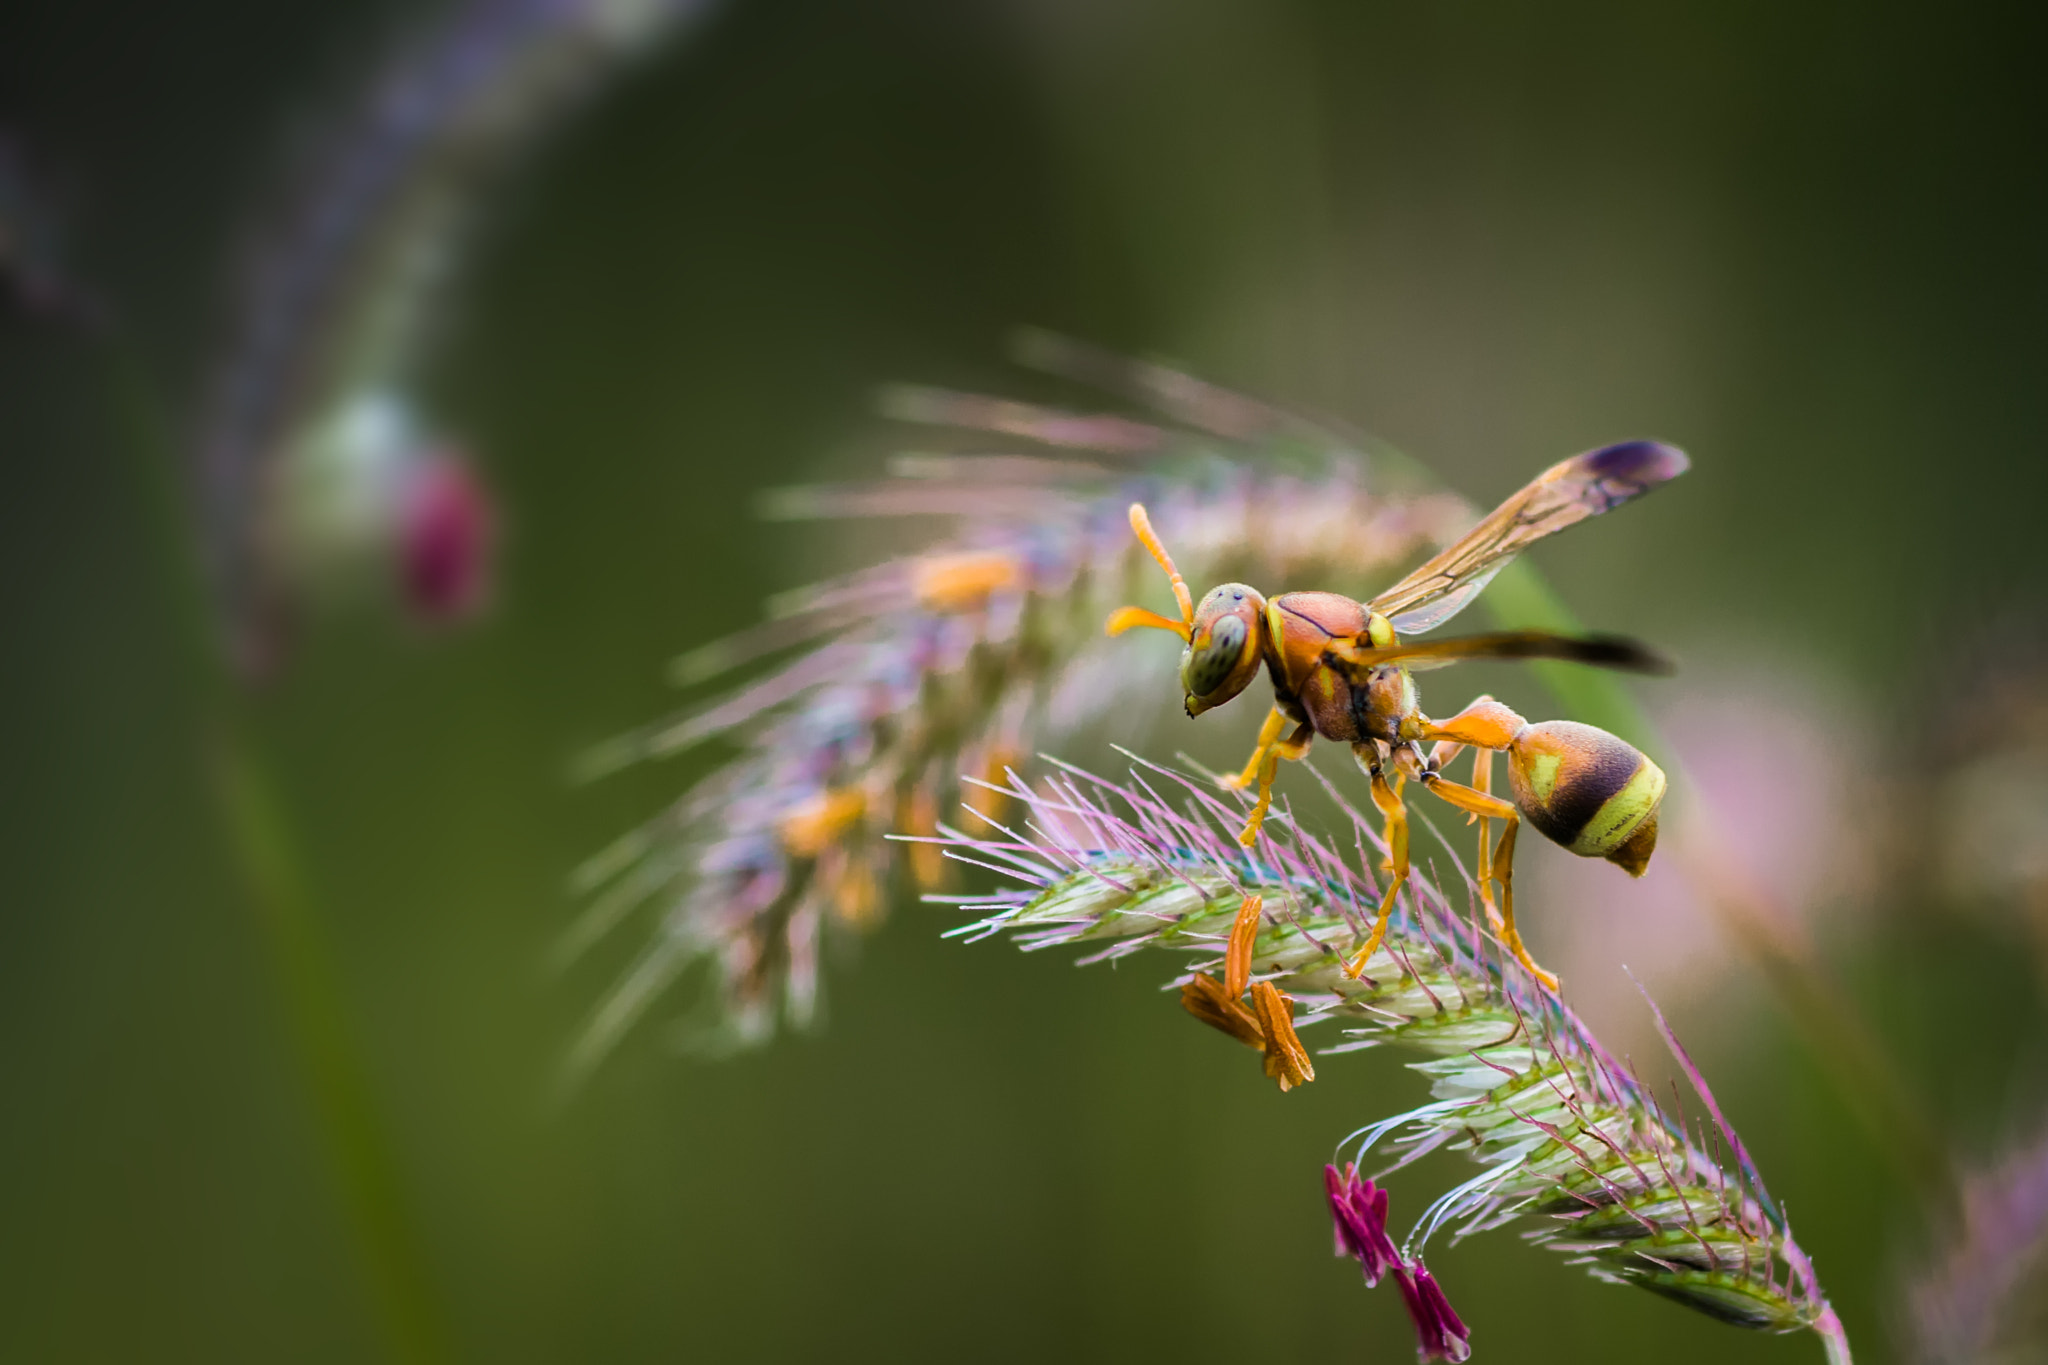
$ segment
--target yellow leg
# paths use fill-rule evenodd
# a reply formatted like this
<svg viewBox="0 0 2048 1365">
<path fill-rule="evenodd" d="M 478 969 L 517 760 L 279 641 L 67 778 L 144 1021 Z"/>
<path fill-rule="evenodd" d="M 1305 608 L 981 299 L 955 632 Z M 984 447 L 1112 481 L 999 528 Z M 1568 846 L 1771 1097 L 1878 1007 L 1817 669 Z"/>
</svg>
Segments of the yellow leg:
<svg viewBox="0 0 2048 1365">
<path fill-rule="evenodd" d="M 1297 760 L 1306 754 L 1313 742 L 1314 734 L 1312 726 L 1303 722 L 1286 741 L 1266 745 L 1258 774 L 1258 797 L 1245 826 L 1238 835 L 1239 842 L 1248 849 L 1254 845 L 1271 802 L 1271 793 L 1280 762 Z M 1277 710 L 1273 714 L 1285 720 Z"/>
<path fill-rule="evenodd" d="M 1492 751 L 1508 748 L 1527 724 L 1520 715 L 1488 696 L 1481 696 L 1448 720 L 1427 722 L 1424 736 L 1437 741 L 1431 753 L 1430 771 L 1437 774 L 1465 747 L 1476 748 L 1472 791 L 1482 796 L 1491 796 Z M 1481 897 L 1495 930 L 1504 933 L 1506 922 L 1495 900 L 1493 867 L 1499 860 L 1489 849 L 1490 828 L 1488 822 L 1494 807 L 1470 813 L 1476 816 L 1479 827 L 1477 878 Z"/>
<path fill-rule="evenodd" d="M 1478 828 L 1477 878 L 1483 902 L 1496 929 L 1502 929 L 1504 924 L 1494 900 L 1493 889 L 1492 858 L 1489 845 L 1490 827 L 1488 816 L 1482 814 L 1475 817 Z M 1490 796 L 1493 767 L 1493 751 L 1476 748 L 1474 755 L 1472 789 L 1479 794 Z"/>
<path fill-rule="evenodd" d="M 1498 818 L 1504 821 L 1505 829 L 1482 873 L 1482 897 L 1488 881 L 1499 883 L 1499 931 L 1503 942 L 1531 975 L 1554 994 L 1559 988 L 1558 978 L 1537 964 L 1524 945 L 1515 923 L 1512 886 L 1512 858 L 1520 817 L 1513 804 L 1486 793 L 1433 775 L 1424 781 L 1428 791 L 1452 805 L 1482 819 Z"/>
<path fill-rule="evenodd" d="M 1371 742 L 1353 745 L 1354 755 L 1370 776 L 1372 798 L 1385 820 L 1384 838 L 1388 848 L 1391 879 L 1378 908 L 1374 925 L 1364 946 L 1345 968 L 1345 974 L 1354 979 L 1360 976 L 1383 939 L 1398 895 L 1405 883 L 1409 872 L 1408 823 L 1399 785 L 1389 785 L 1380 763 L 1377 750 Z M 1397 772 L 1395 780 L 1399 784 L 1404 781 Z"/>
<path fill-rule="evenodd" d="M 1427 722 L 1423 738 L 1494 750 L 1506 749 L 1527 725 L 1526 721 L 1511 709 L 1489 697 L 1482 696 L 1447 720 Z"/>
<path fill-rule="evenodd" d="M 1278 742 L 1287 722 L 1285 715 L 1277 706 L 1271 709 L 1262 727 L 1254 752 L 1244 769 L 1236 777 L 1225 779 L 1221 784 L 1227 788 L 1241 790 L 1252 785 L 1257 778 L 1268 750 Z"/>
</svg>

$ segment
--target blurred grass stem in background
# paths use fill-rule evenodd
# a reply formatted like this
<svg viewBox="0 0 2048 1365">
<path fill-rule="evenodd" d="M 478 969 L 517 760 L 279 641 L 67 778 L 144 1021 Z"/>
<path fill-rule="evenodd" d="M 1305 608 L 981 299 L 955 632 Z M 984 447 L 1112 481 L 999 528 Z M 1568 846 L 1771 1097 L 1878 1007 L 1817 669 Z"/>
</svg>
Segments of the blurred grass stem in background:
<svg viewBox="0 0 2048 1365">
<path fill-rule="evenodd" d="M 1661 756 L 1695 837 L 1674 843 L 1672 854 L 1725 938 L 1747 962 L 1798 1031 L 1805 1046 L 1892 1168 L 1913 1187 L 1927 1218 L 1946 1218 L 1958 1212 L 1958 1184 L 1945 1138 L 1927 1118 L 1932 1111 L 1886 1053 L 1869 1021 L 1820 962 L 1809 933 L 1774 903 L 1770 890 L 1749 874 L 1703 786 L 1688 775 L 1683 748 L 1669 742 L 1620 680 L 1605 672 L 1540 661 L 1530 665 L 1541 681 L 1569 711 L 1654 749 Z M 1570 633 L 1584 628 L 1531 565 L 1517 562 L 1497 577 L 1484 600 L 1501 621 Z"/>
<path fill-rule="evenodd" d="M 212 800 L 224 854 L 245 886 L 294 1059 L 368 1289 L 396 1359 L 428 1365 L 454 1358 L 443 1317 L 368 1067 L 362 1057 L 328 936 L 297 855 L 287 816 L 240 713 L 241 701 L 209 594 L 198 543 L 160 407 L 147 379 L 118 331 L 98 339 L 108 391 L 163 565 L 166 605 L 175 622 L 183 685 L 196 721 L 198 779 Z"/>
</svg>

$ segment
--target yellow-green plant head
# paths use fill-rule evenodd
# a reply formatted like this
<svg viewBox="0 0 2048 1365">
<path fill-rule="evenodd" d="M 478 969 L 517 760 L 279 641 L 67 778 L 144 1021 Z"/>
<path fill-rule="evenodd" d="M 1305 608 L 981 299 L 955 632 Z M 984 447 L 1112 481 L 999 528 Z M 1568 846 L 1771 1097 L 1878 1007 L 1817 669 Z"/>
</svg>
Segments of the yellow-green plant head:
<svg viewBox="0 0 2048 1365">
<path fill-rule="evenodd" d="M 1244 584 L 1228 583 L 1211 590 L 1197 606 L 1180 668 L 1187 714 L 1192 717 L 1229 701 L 1245 689 L 1256 674 L 1261 658 L 1260 629 L 1266 602 L 1256 590 Z"/>
</svg>

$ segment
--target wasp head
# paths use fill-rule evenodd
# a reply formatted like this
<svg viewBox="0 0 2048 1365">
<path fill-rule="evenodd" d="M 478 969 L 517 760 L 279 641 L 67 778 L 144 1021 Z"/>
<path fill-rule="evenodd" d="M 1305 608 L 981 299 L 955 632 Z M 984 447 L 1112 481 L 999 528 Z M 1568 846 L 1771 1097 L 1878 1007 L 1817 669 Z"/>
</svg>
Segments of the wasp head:
<svg viewBox="0 0 2048 1365">
<path fill-rule="evenodd" d="M 1213 588 L 1197 606 L 1191 624 L 1189 640 L 1181 661 L 1180 677 L 1185 693 L 1185 710 L 1192 717 L 1229 701 L 1246 688 L 1256 674 L 1261 656 L 1261 626 L 1265 605 L 1263 597 L 1248 585 L 1233 583 Z"/>
<path fill-rule="evenodd" d="M 1125 606 L 1110 614 L 1104 629 L 1112 637 L 1136 626 L 1170 631 L 1187 642 L 1180 668 L 1187 714 L 1192 717 L 1230 700 L 1248 685 L 1260 662 L 1264 598 L 1245 584 L 1229 583 L 1211 590 L 1197 606 L 1174 562 L 1159 539 L 1142 504 L 1133 503 L 1129 509 L 1130 525 L 1138 540 L 1169 578 L 1181 616 L 1176 620 L 1137 606 Z"/>
</svg>

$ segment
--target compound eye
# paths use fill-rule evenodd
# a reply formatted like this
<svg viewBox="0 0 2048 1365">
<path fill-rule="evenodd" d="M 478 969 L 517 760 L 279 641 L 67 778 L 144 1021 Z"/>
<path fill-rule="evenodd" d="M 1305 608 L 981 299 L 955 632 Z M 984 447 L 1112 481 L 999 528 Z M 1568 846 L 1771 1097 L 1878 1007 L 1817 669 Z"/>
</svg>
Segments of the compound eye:
<svg viewBox="0 0 2048 1365">
<path fill-rule="evenodd" d="M 1183 685 L 1188 693 L 1197 697 L 1205 697 L 1222 687 L 1236 669 L 1242 657 L 1249 632 L 1246 623 L 1241 617 L 1232 615 L 1219 618 L 1212 627 L 1209 641 L 1203 648 L 1190 651 L 1183 672 Z"/>
</svg>

